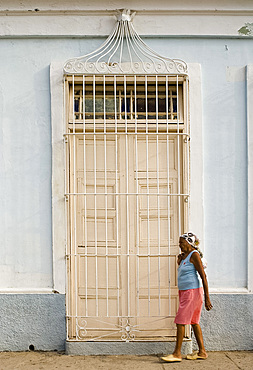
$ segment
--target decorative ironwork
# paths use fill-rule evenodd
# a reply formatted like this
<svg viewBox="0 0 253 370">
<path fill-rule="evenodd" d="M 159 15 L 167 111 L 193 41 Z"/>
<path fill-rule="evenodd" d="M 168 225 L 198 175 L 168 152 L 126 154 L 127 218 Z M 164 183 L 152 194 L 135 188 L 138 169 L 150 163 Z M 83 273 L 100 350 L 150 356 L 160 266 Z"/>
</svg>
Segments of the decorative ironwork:
<svg viewBox="0 0 253 370">
<path fill-rule="evenodd" d="M 152 325 L 151 324 L 168 319 L 168 316 L 151 316 L 147 317 L 142 315 L 142 319 L 147 319 L 147 321 L 142 323 L 141 325 L 137 324 L 131 324 L 130 319 L 135 321 L 136 317 L 126 318 L 128 317 L 121 317 L 121 324 L 109 321 L 113 319 L 115 322 L 115 317 L 102 317 L 100 318 L 92 316 L 87 318 L 79 317 L 75 317 L 76 328 L 76 332 L 75 339 L 79 341 L 87 341 L 92 342 L 112 340 L 128 342 L 139 341 L 155 340 L 155 337 L 150 337 L 150 334 L 147 338 L 137 336 Z M 160 334 L 158 339 L 161 341 L 167 341 L 169 336 Z M 96 326 L 104 324 L 106 325 L 101 333 L 100 327 Z M 94 335 L 94 331 L 97 335 Z"/>
<path fill-rule="evenodd" d="M 87 335 L 87 323 L 86 319 L 79 319 L 78 321 L 78 318 L 76 323 L 77 329 L 77 334 L 79 339 L 84 339 Z"/>
<path fill-rule="evenodd" d="M 135 334 L 132 332 L 136 331 L 135 332 L 139 331 L 136 325 L 131 325 L 128 318 L 124 319 L 127 321 L 124 324 L 120 325 L 111 323 L 107 321 L 106 324 L 111 328 L 108 328 L 108 333 L 103 334 L 96 337 L 91 337 L 88 335 L 88 331 L 93 329 L 89 329 L 88 326 L 87 318 L 76 318 L 76 329 L 77 339 L 80 340 L 85 340 L 94 341 L 106 339 L 109 336 L 119 336 L 120 340 L 127 342 L 136 340 L 135 339 Z M 92 318 L 93 322 L 106 323 L 102 320 L 94 317 Z"/>
<path fill-rule="evenodd" d="M 133 341 L 134 341 L 135 337 L 135 334 L 132 333 L 133 329 L 133 326 L 130 324 L 128 319 L 127 319 L 126 323 L 123 327 L 122 325 L 122 332 L 123 332 L 121 336 L 121 340 L 126 342 Z"/>
<path fill-rule="evenodd" d="M 64 66 L 64 72 L 67 74 L 179 74 L 183 75 L 187 74 L 187 65 L 184 61 L 177 59 L 171 59 L 163 57 L 151 49 L 140 37 L 135 30 L 132 21 L 135 13 L 130 10 L 124 9 L 117 12 L 117 22 L 114 29 L 105 42 L 97 49 L 90 53 L 80 57 L 69 59 Z"/>
</svg>

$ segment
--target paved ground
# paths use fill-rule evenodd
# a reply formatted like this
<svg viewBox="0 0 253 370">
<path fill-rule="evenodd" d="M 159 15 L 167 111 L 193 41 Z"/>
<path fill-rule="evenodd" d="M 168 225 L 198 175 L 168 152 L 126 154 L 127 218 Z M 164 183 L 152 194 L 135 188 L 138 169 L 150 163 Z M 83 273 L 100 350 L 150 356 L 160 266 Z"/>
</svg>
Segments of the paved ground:
<svg viewBox="0 0 253 370">
<path fill-rule="evenodd" d="M 225 370 L 223 369 L 234 370 L 238 369 L 245 370 L 253 370 L 253 351 L 251 352 L 209 352 L 209 358 L 206 360 L 198 360 L 194 361 L 184 360 L 180 363 L 163 363 L 158 356 L 68 356 L 62 353 L 52 352 L 4 352 L 0 353 L 0 370 L 13 370 L 17 369 L 28 370 L 32 369 L 35 370 L 45 369 L 50 370 L 58 369 L 79 370 L 85 369 L 90 370 L 98 370 L 102 369 L 109 370 L 120 370 L 124 369 L 145 370 L 172 370 L 176 369 L 185 370 L 197 369 L 208 370 Z"/>
</svg>

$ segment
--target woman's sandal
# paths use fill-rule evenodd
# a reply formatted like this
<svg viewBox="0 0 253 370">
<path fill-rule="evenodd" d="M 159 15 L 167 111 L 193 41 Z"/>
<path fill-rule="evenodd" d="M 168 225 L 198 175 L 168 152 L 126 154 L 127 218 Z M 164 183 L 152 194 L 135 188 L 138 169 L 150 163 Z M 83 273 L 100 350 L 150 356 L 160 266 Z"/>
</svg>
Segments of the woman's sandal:
<svg viewBox="0 0 253 370">
<path fill-rule="evenodd" d="M 205 360 L 209 357 L 208 356 L 204 357 L 205 356 L 200 356 L 199 354 L 195 352 L 196 353 L 188 354 L 186 357 L 186 359 L 189 360 L 195 360 L 200 359 Z"/>
<path fill-rule="evenodd" d="M 160 358 L 164 361 L 169 362 L 181 362 L 182 360 L 181 358 L 173 357 L 175 356 L 171 354 L 163 357 Z"/>
</svg>

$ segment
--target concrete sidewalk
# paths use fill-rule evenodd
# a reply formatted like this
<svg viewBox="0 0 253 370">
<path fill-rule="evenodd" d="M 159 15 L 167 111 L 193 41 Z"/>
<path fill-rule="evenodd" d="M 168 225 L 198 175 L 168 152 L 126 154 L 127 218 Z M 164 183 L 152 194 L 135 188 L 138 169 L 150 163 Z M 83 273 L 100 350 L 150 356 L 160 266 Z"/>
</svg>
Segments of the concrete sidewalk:
<svg viewBox="0 0 253 370">
<path fill-rule="evenodd" d="M 197 361 L 184 360 L 180 363 L 163 363 L 158 356 L 69 356 L 62 353 L 52 352 L 4 352 L 0 353 L 0 370 L 14 370 L 18 369 L 27 370 L 40 370 L 42 369 L 49 370 L 62 369 L 75 370 L 79 369 L 96 370 L 100 369 L 111 370 L 131 369 L 138 370 L 161 370 L 188 369 L 221 370 L 225 369 L 234 370 L 234 369 L 249 370 L 253 370 L 253 352 L 227 352 L 209 352 L 209 358 L 206 360 L 195 360 Z"/>
</svg>

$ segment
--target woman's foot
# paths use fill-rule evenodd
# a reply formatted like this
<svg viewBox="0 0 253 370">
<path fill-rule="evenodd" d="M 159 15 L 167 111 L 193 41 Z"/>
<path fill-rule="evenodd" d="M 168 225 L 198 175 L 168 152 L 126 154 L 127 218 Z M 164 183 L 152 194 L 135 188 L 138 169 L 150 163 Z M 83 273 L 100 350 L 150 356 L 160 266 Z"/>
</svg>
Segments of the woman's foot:
<svg viewBox="0 0 253 370">
<path fill-rule="evenodd" d="M 207 359 L 208 358 L 208 354 L 205 352 L 198 352 L 198 356 L 200 356 L 202 358 Z"/>
<path fill-rule="evenodd" d="M 196 353 L 188 354 L 186 357 L 186 359 L 191 360 L 203 359 L 204 360 L 208 358 L 208 356 L 206 352 L 194 352 Z"/>
<path fill-rule="evenodd" d="M 165 356 L 161 357 L 162 360 L 168 362 L 180 362 L 182 361 L 182 357 L 177 357 L 173 354 L 172 354 Z"/>
</svg>

